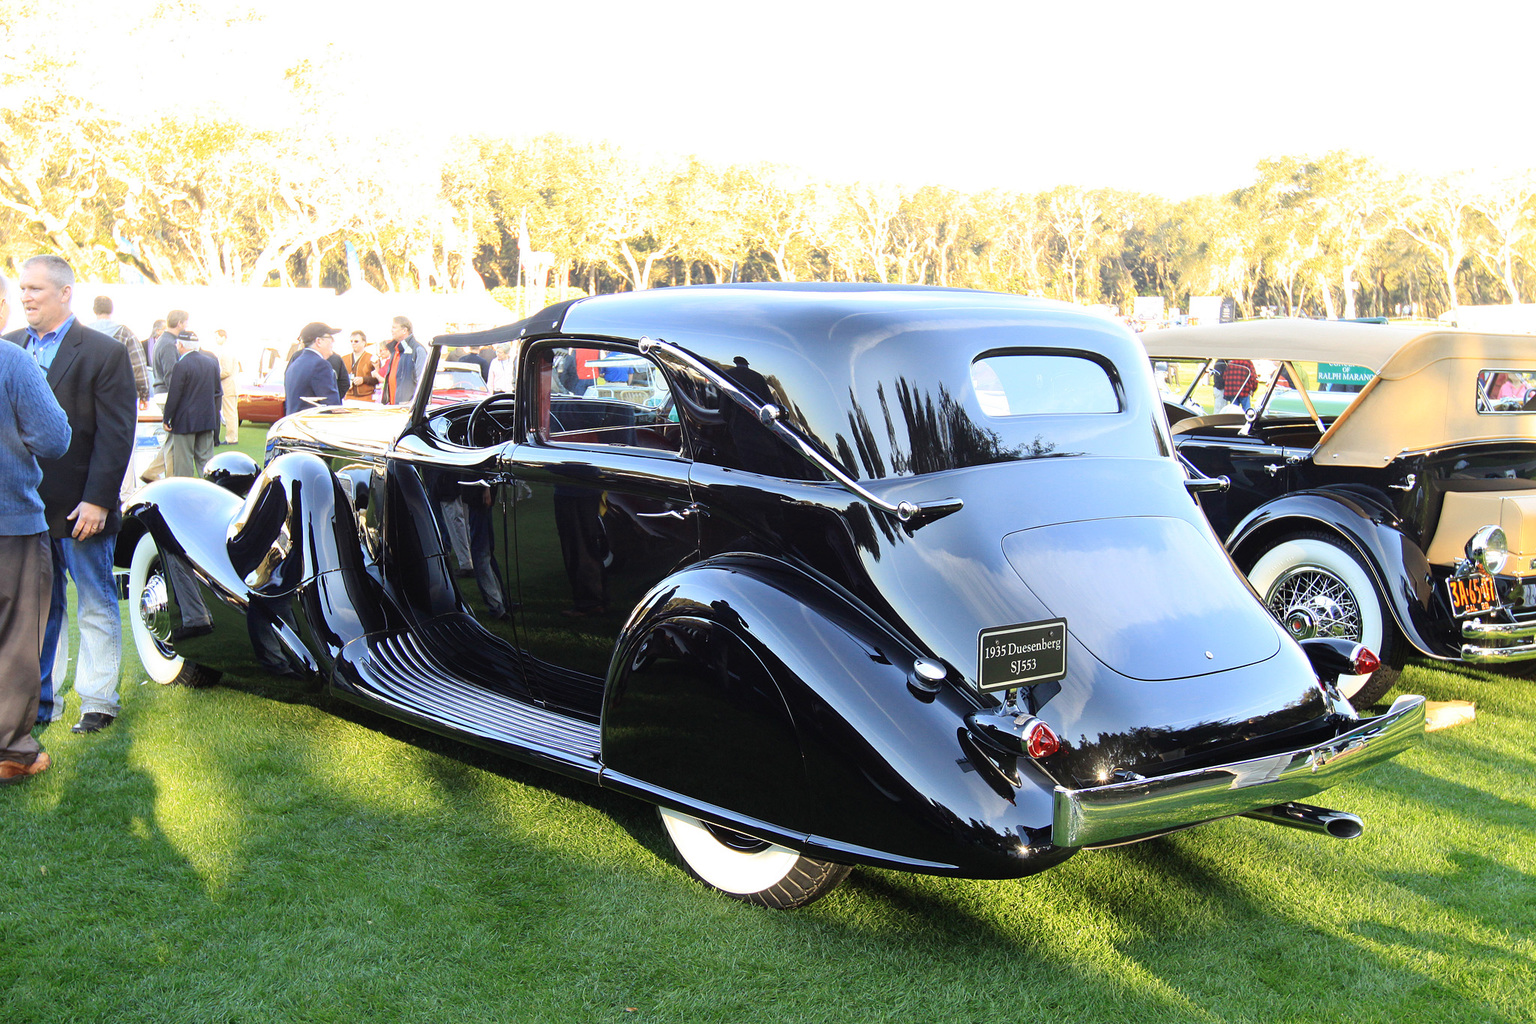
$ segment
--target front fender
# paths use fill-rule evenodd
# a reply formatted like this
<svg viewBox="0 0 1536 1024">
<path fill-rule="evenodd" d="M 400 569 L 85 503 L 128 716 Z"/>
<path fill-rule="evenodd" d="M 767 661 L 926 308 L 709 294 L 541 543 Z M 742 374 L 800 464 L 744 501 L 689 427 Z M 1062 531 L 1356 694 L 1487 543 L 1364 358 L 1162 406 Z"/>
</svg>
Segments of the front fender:
<svg viewBox="0 0 1536 1024">
<path fill-rule="evenodd" d="M 1397 627 L 1419 652 L 1435 658 L 1452 658 L 1459 655 L 1459 638 L 1454 648 L 1435 639 L 1432 610 L 1432 586 L 1430 566 L 1424 552 L 1400 530 L 1393 511 L 1354 492 L 1319 489 L 1291 493 L 1254 510 L 1237 525 L 1225 543 L 1235 563 L 1247 573 L 1266 550 L 1286 536 L 1306 530 L 1332 534 L 1359 554 L 1387 603 Z"/>
<path fill-rule="evenodd" d="M 114 560 L 118 566 L 127 567 L 140 538 L 148 531 L 164 554 L 180 555 L 220 587 L 243 600 L 247 588 L 232 563 L 225 543 L 228 526 L 242 505 L 242 499 L 223 488 L 200 479 L 171 477 L 150 484 L 139 490 L 125 512 L 124 525 L 117 543 Z"/>
<path fill-rule="evenodd" d="M 244 499 L 215 484 L 193 478 L 170 478 L 146 486 L 128 510 L 128 525 L 116 551 L 120 562 L 131 557 L 132 546 L 147 530 L 172 568 L 169 580 L 179 622 L 219 620 L 214 604 L 235 608 L 245 620 L 247 637 L 237 637 L 225 628 L 177 641 L 178 651 L 196 662 L 226 670 L 246 662 L 239 652 L 252 647 L 256 664 L 273 671 L 300 671 L 325 675 L 340 648 L 357 637 L 385 626 L 378 588 L 363 568 L 355 521 L 339 484 L 322 459 L 304 452 L 274 458 Z M 195 587 L 198 593 L 177 593 L 178 588 Z"/>
<path fill-rule="evenodd" d="M 919 651 L 830 585 L 780 561 L 742 554 L 712 559 L 674 573 L 640 603 L 615 651 L 603 715 L 604 784 L 757 834 L 831 860 L 982 877 L 1015 877 L 1052 865 L 1073 852 L 1049 845 L 1053 785 L 1021 763 L 1022 785 L 1005 793 L 972 760 L 961 738 L 975 700 L 947 683 L 935 694 L 907 686 Z"/>
</svg>

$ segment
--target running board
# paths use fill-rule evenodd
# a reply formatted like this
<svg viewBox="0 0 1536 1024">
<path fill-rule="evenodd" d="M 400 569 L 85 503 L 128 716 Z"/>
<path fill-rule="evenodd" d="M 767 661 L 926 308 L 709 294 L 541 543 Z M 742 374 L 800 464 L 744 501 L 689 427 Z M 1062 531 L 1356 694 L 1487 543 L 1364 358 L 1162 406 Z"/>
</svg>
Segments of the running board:
<svg viewBox="0 0 1536 1024">
<path fill-rule="evenodd" d="M 494 749 L 510 756 L 594 782 L 600 771 L 600 724 L 568 716 L 463 680 L 447 672 L 410 633 L 361 638 L 345 646 L 335 665 L 334 692 L 401 720 Z"/>
</svg>

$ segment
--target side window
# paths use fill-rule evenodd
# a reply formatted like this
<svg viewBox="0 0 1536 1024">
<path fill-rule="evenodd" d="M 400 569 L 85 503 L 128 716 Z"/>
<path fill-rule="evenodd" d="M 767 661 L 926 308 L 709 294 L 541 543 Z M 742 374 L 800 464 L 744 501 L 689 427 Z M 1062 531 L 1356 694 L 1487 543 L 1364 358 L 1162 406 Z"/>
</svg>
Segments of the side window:
<svg viewBox="0 0 1536 1024">
<path fill-rule="evenodd" d="M 1479 373 L 1477 387 L 1476 405 L 1478 413 L 1518 413 L 1536 410 L 1536 373 L 1514 369 L 1482 369 Z"/>
<path fill-rule="evenodd" d="M 560 445 L 632 447 L 675 453 L 683 452 L 682 434 L 666 378 L 659 367 L 646 357 L 634 352 L 570 346 L 554 346 L 537 349 L 535 360 L 538 399 L 534 430 L 543 442 Z"/>
</svg>

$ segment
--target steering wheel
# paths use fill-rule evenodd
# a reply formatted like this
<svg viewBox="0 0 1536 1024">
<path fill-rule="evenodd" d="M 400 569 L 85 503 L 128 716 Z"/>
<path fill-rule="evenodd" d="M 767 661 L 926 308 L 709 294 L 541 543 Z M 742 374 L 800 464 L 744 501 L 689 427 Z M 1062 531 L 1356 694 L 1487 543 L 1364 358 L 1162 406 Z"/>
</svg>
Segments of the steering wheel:
<svg viewBox="0 0 1536 1024">
<path fill-rule="evenodd" d="M 467 446 L 472 447 L 490 447 L 506 439 L 514 430 L 515 397 L 512 392 L 494 392 L 475 404 L 467 419 L 465 429 Z M 482 432 L 486 435 L 486 440 L 481 440 Z M 492 427 L 496 428 L 496 434 L 491 432 Z"/>
</svg>

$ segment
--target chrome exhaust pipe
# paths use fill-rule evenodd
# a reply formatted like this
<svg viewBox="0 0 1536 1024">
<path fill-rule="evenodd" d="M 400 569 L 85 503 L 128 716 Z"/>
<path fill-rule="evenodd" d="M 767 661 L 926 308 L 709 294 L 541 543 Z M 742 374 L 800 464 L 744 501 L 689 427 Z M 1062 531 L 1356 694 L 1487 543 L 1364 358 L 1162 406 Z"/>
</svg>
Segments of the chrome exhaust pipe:
<svg viewBox="0 0 1536 1024">
<path fill-rule="evenodd" d="M 1326 834 L 1341 839 L 1355 839 L 1363 833 L 1363 822 L 1358 816 L 1345 812 L 1292 802 L 1246 812 L 1243 816 L 1284 826 Z"/>
</svg>

